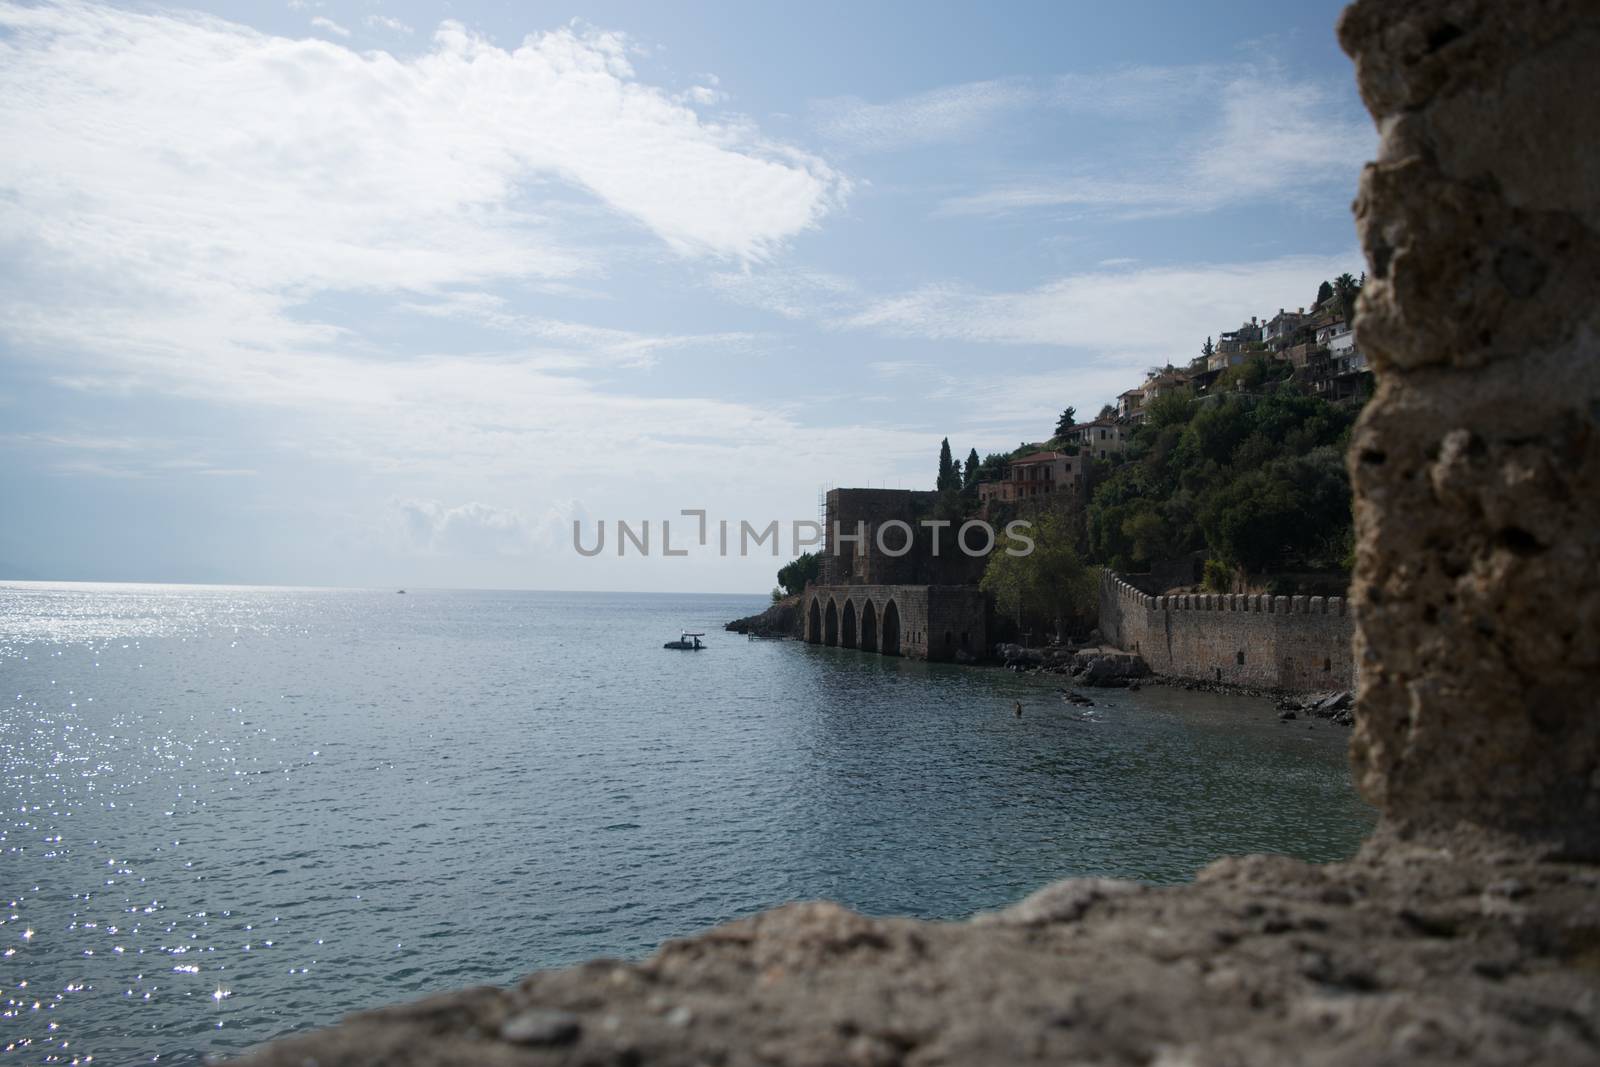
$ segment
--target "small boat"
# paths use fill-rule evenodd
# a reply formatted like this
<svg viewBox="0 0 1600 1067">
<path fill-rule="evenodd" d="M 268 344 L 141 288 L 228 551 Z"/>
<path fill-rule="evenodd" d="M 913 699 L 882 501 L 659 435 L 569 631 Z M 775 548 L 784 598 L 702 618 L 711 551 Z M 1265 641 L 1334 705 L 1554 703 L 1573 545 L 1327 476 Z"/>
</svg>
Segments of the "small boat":
<svg viewBox="0 0 1600 1067">
<path fill-rule="evenodd" d="M 682 650 L 702 650 L 706 647 L 701 643 L 700 638 L 705 636 L 704 632 L 696 632 L 682 631 L 679 640 L 666 642 L 663 647 L 667 649 Z"/>
<path fill-rule="evenodd" d="M 397 590 L 397 594 L 404 595 L 406 592 L 406 590 L 402 588 Z"/>
</svg>

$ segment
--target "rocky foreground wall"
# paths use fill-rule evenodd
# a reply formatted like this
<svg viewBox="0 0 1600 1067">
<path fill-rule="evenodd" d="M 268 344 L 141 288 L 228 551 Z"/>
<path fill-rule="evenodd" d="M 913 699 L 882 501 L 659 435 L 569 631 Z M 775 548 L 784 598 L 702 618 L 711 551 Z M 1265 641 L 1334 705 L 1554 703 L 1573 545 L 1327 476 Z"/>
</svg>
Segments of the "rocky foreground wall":
<svg viewBox="0 0 1600 1067">
<path fill-rule="evenodd" d="M 1106 639 L 1125 651 L 1138 653 L 1155 673 L 1165 676 L 1289 691 L 1345 690 L 1354 688 L 1357 673 L 1352 654 L 1353 621 L 1344 598 L 1223 594 L 1147 595 L 1110 571 L 1104 571 L 1100 583 L 1099 628 Z"/>
<path fill-rule="evenodd" d="M 895 1065 L 1081 1063 L 1176 1067 L 1273 1065 L 1572 1064 L 1600 1062 L 1600 428 L 1600 43 L 1600 6 L 1590 0 L 1359 0 L 1341 19 L 1340 36 L 1383 137 L 1379 160 L 1364 173 L 1356 218 L 1370 267 L 1356 326 L 1379 380 L 1353 443 L 1358 551 L 1354 593 L 1361 672 L 1354 753 L 1361 787 L 1382 810 L 1382 827 L 1354 862 L 1315 867 L 1272 856 L 1222 860 L 1189 886 L 1157 890 L 1098 879 L 1061 882 L 995 917 L 955 925 L 862 917 L 823 903 L 785 908 L 669 945 L 644 963 L 600 962 L 533 976 L 516 988 L 473 990 L 357 1017 L 339 1027 L 273 1044 L 245 1060 L 256 1067 L 410 1064 Z"/>
</svg>

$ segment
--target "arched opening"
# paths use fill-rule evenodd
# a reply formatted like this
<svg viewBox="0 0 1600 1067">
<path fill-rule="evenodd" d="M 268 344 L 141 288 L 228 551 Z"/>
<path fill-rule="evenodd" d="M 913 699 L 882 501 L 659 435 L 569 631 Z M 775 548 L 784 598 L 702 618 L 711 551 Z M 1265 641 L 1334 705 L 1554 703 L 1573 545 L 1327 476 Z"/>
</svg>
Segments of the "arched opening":
<svg viewBox="0 0 1600 1067">
<path fill-rule="evenodd" d="M 838 610 L 835 602 L 830 598 L 824 614 L 823 631 L 825 645 L 832 646 L 838 646 Z"/>
<path fill-rule="evenodd" d="M 842 613 L 841 640 L 842 647 L 855 648 L 857 644 L 857 619 L 853 600 L 847 600 Z"/>
<path fill-rule="evenodd" d="M 810 603 L 805 636 L 808 643 L 820 643 L 822 632 L 821 612 L 818 599 L 814 597 Z"/>
<path fill-rule="evenodd" d="M 890 599 L 887 603 L 884 610 L 882 624 L 881 650 L 884 655 L 900 655 L 900 619 L 898 609 L 894 600 Z"/>
<path fill-rule="evenodd" d="M 864 604 L 861 615 L 859 648 L 866 651 L 876 651 L 878 647 L 877 616 L 876 607 L 869 598 Z"/>
</svg>

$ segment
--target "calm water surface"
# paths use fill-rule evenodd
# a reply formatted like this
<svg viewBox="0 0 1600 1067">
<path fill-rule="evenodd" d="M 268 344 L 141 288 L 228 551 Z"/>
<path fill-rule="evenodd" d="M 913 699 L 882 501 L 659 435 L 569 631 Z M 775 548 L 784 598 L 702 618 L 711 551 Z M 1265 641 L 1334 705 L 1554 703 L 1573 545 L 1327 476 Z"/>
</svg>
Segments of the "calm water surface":
<svg viewBox="0 0 1600 1067">
<path fill-rule="evenodd" d="M 519 593 L 280 590 L 210 587 L 11 584 L 0 591 L 0 946 L 4 1001 L 0 1043 L 14 1063 L 192 1063 L 379 1003 L 469 983 L 507 983 L 530 970 L 601 954 L 640 956 L 668 938 L 797 898 L 829 897 L 866 912 L 953 918 L 1007 903 L 1057 877 L 1097 874 L 1176 882 L 1223 853 L 1272 850 L 1319 861 L 1349 855 L 1371 824 L 1344 768 L 1345 730 L 1278 724 L 1269 703 L 1160 689 L 1108 693 L 1087 715 L 1061 703 L 1052 685 L 998 671 L 935 666 L 717 633 L 722 622 L 760 608 L 762 598 Z M 681 628 L 711 630 L 709 651 L 683 654 L 659 648 Z"/>
</svg>

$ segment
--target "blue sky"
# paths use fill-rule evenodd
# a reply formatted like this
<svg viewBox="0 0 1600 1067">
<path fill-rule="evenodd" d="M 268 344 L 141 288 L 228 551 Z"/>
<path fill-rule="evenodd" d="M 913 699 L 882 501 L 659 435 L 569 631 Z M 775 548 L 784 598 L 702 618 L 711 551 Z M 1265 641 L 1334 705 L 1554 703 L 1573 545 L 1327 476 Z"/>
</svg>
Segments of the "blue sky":
<svg viewBox="0 0 1600 1067">
<path fill-rule="evenodd" d="M 772 583 L 771 557 L 581 558 L 571 548 L 571 521 L 670 519 L 689 507 L 735 522 L 813 518 L 821 485 L 930 486 L 940 438 L 987 453 L 1046 436 L 1067 403 L 1088 415 L 1155 364 L 1189 359 L 1204 339 L 1249 317 L 1309 303 L 1319 280 L 1362 268 L 1348 206 L 1377 140 L 1332 34 L 1339 4 L 615 4 L 327 2 L 180 6 L 0 3 L 0 257 L 0 577 L 689 591 L 764 590 Z"/>
</svg>

